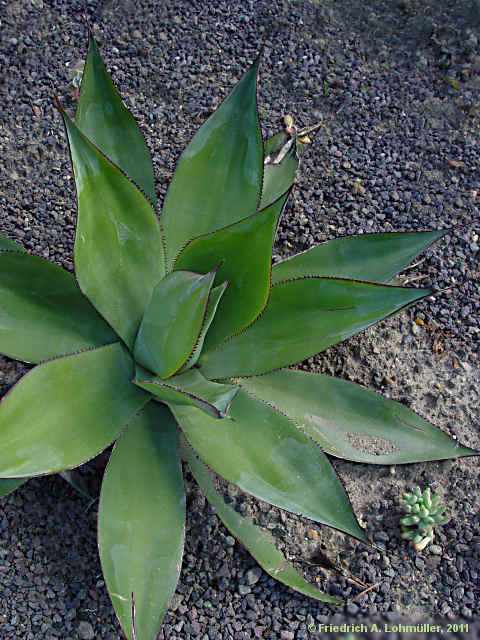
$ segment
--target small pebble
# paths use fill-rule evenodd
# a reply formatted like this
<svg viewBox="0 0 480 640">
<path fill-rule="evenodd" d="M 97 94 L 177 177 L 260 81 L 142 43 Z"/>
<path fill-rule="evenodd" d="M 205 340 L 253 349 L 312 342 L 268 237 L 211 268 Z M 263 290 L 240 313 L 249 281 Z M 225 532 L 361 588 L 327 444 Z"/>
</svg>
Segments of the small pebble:
<svg viewBox="0 0 480 640">
<path fill-rule="evenodd" d="M 262 574 L 262 570 L 260 567 L 256 567 L 251 569 L 247 572 L 246 577 L 247 582 L 249 585 L 253 585 L 257 583 L 260 578 Z"/>
<path fill-rule="evenodd" d="M 78 627 L 78 635 L 81 640 L 94 640 L 95 636 L 94 630 L 91 624 L 87 621 L 80 621 Z"/>
<path fill-rule="evenodd" d="M 433 544 L 429 546 L 430 553 L 436 555 L 442 555 L 442 547 L 438 545 L 434 544 Z"/>
</svg>

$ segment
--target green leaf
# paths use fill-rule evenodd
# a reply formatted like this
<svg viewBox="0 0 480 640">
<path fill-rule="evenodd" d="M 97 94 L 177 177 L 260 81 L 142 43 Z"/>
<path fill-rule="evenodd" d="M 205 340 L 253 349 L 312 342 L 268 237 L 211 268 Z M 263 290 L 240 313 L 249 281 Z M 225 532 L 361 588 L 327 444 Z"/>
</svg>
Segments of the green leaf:
<svg viewBox="0 0 480 640">
<path fill-rule="evenodd" d="M 101 346 L 118 340 L 117 336 L 82 294 L 72 275 L 58 266 L 32 255 L 10 252 L 0 252 L 0 352 L 17 359 L 34 363 L 88 348 Z"/>
<path fill-rule="evenodd" d="M 256 103 L 256 84 L 259 62 L 258 58 L 218 109 L 202 126 L 181 156 L 167 193 L 161 220 L 166 235 L 167 255 L 167 265 L 171 266 L 182 247 L 192 238 L 215 230 L 242 219 L 256 210 L 259 202 L 263 168 L 262 164 L 263 148 Z"/>
<path fill-rule="evenodd" d="M 226 504 L 223 497 L 216 489 L 214 480 L 209 470 L 193 453 L 191 448 L 187 445 L 182 447 L 182 456 L 187 462 L 196 480 L 209 503 L 215 507 L 219 517 L 232 534 L 245 546 L 263 569 L 272 577 L 304 595 L 332 604 L 343 604 L 340 600 L 322 593 L 312 585 L 308 583 L 298 571 L 286 561 L 284 555 L 276 549 L 274 537 L 267 531 L 255 525 L 235 511 L 232 507 Z"/>
<path fill-rule="evenodd" d="M 57 359 L 37 366 L 23 377 L 4 397 L 0 406 L 0 477 L 22 477 L 46 474 L 77 466 L 92 458 L 108 446 L 148 400 L 148 395 L 130 383 L 132 375 L 133 363 L 126 351 L 118 342 L 101 348 Z"/>
<path fill-rule="evenodd" d="M 192 369 L 171 378 L 166 383 L 163 379 L 152 377 L 138 378 L 142 372 L 137 370 L 137 377 L 133 381 L 136 385 L 149 392 L 163 403 L 193 406 L 198 408 L 215 418 L 226 418 L 232 400 L 238 391 L 238 387 L 232 385 L 215 383 L 205 379 L 198 371 Z"/>
<path fill-rule="evenodd" d="M 368 234 L 339 238 L 326 242 L 275 265 L 272 270 L 272 284 L 285 280 L 311 275 L 353 279 L 386 284 L 394 275 L 402 270 L 420 253 L 424 251 L 434 242 L 446 234 L 448 230 L 429 232 L 388 233 Z"/>
<path fill-rule="evenodd" d="M 182 473 L 178 451 L 178 429 L 166 407 L 150 402 L 134 420 L 116 443 L 104 476 L 101 493 L 98 520 L 98 538 L 101 561 L 106 584 L 116 613 L 128 640 L 154 640 L 178 580 L 182 559 L 184 540 L 185 500 Z M 132 621 L 132 595 L 134 607 L 134 621 Z"/>
<path fill-rule="evenodd" d="M 6 250 L 7 251 L 13 251 L 23 253 L 25 253 L 25 249 L 21 246 L 11 240 L 4 235 L 0 233 L 0 251 Z"/>
<path fill-rule="evenodd" d="M 264 140 L 264 162 L 269 159 L 269 155 L 278 153 L 291 137 L 291 136 L 283 130 L 273 136 Z"/>
<path fill-rule="evenodd" d="M 260 208 L 264 208 L 274 201 L 283 193 L 291 187 L 294 181 L 299 161 L 294 152 L 287 155 L 280 164 L 269 164 L 264 167 L 264 178 Z"/>
<path fill-rule="evenodd" d="M 203 349 L 205 338 L 213 320 L 221 298 L 228 284 L 226 281 L 220 285 L 212 289 L 209 296 L 204 322 L 199 336 L 197 342 L 191 355 L 184 366 L 180 371 L 180 373 L 194 366 L 197 362 Z"/>
<path fill-rule="evenodd" d="M 145 140 L 133 116 L 123 103 L 109 76 L 90 31 L 89 36 L 89 49 L 84 71 L 76 112 L 76 124 L 82 133 L 94 143 L 106 156 L 134 181 L 156 207 L 156 200 L 152 162 Z"/>
<path fill-rule="evenodd" d="M 203 354 L 199 361 L 204 377 L 219 378 L 254 375 L 297 363 L 351 336 L 400 310 L 404 306 L 431 293 L 431 291 L 328 278 L 304 278 L 278 284 L 272 287 L 269 303 L 260 318 L 247 330 L 224 343 L 215 350 Z"/>
<path fill-rule="evenodd" d="M 461 445 L 400 403 L 390 400 L 350 382 L 323 375 L 291 370 L 283 370 L 261 376 L 236 380 L 237 384 L 275 407 L 299 425 L 308 436 L 318 443 L 325 452 L 334 456 L 358 462 L 380 464 L 394 464 L 436 460 L 472 455 L 479 453 Z M 378 452 L 372 454 L 372 448 Z"/>
<path fill-rule="evenodd" d="M 201 457 L 214 471 L 243 490 L 271 504 L 343 531 L 363 541 L 368 541 L 356 520 L 343 487 L 326 457 L 305 434 L 298 429 L 284 416 L 262 402 L 240 391 L 233 400 L 230 411 L 231 420 L 224 420 L 220 423 L 193 408 L 172 405 L 171 410 L 190 443 Z"/>
<path fill-rule="evenodd" d="M 233 334 L 240 331 L 254 321 L 264 308 L 269 295 L 272 247 L 279 217 L 289 194 L 285 194 L 274 203 L 264 210 L 220 230 L 194 239 L 185 247 L 175 263 L 175 269 L 187 269 L 204 272 L 220 264 L 216 277 L 217 283 L 225 279 L 229 283 L 205 340 L 205 350 L 211 349 Z"/>
<path fill-rule="evenodd" d="M 264 146 L 264 152 L 267 162 L 264 163 L 264 169 L 261 200 L 260 207 L 262 209 L 276 200 L 284 193 L 291 188 L 294 182 L 299 163 L 299 159 L 298 146 L 294 138 L 281 132 L 269 140 L 269 144 Z M 290 148 L 285 148 L 286 144 L 290 144 Z"/>
<path fill-rule="evenodd" d="M 12 492 L 27 481 L 29 478 L 0 478 L 0 498 L 1 498 Z"/>
<path fill-rule="evenodd" d="M 167 275 L 155 288 L 139 329 L 134 352 L 136 361 L 162 378 L 170 377 L 183 367 L 192 353 L 199 337 L 207 310 L 208 299 L 216 273 L 215 269 L 205 275 L 201 275 L 187 271 L 178 271 Z"/>
<path fill-rule="evenodd" d="M 138 327 L 154 287 L 164 275 L 162 242 L 158 223 L 151 205 L 135 185 L 101 154 L 62 111 L 68 136 L 77 190 L 78 209 L 77 230 L 75 245 L 75 263 L 77 278 L 81 289 L 129 347 L 133 346 Z"/>
</svg>

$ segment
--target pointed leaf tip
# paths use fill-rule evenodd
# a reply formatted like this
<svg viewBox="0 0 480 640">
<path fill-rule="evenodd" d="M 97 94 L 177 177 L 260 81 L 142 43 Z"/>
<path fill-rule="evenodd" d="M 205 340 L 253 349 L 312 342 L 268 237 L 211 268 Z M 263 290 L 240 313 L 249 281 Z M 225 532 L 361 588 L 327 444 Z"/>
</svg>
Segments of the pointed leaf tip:
<svg viewBox="0 0 480 640">
<path fill-rule="evenodd" d="M 318 443 L 324 452 L 335 457 L 369 464 L 402 464 L 474 455 L 475 451 L 463 446 L 403 405 L 353 383 L 324 375 L 289 369 L 235 381 L 242 388 L 276 407 L 303 429 L 308 436 Z"/>
<path fill-rule="evenodd" d="M 355 517 L 342 484 L 323 452 L 303 433 L 292 424 L 286 417 L 256 398 L 240 390 L 231 404 L 230 413 L 234 421 L 224 420 L 219 430 L 217 421 L 191 407 L 172 406 L 171 410 L 190 444 L 206 463 L 217 473 L 243 490 L 273 505 L 338 529 L 364 542 L 368 540 Z"/>
<path fill-rule="evenodd" d="M 196 480 L 209 503 L 215 507 L 219 518 L 230 531 L 248 550 L 263 569 L 272 577 L 304 595 L 332 604 L 343 604 L 340 600 L 322 593 L 313 585 L 307 583 L 303 576 L 288 563 L 282 553 L 276 549 L 273 536 L 267 531 L 255 525 L 235 511 L 232 507 L 226 503 L 223 497 L 216 489 L 214 479 L 212 475 L 204 463 L 196 457 L 188 444 L 184 442 L 182 446 L 182 456 L 187 462 Z"/>
<path fill-rule="evenodd" d="M 257 210 L 263 172 L 263 146 L 257 109 L 256 83 L 258 68 L 258 58 L 218 108 L 202 126 L 181 156 L 168 190 L 161 218 L 166 237 L 167 263 L 170 268 L 181 249 L 193 238 L 219 229 L 244 218 Z"/>
<path fill-rule="evenodd" d="M 143 315 L 154 287 L 164 275 L 162 258 L 163 248 L 158 222 L 151 205 L 141 192 L 80 130 L 63 111 L 63 117 L 67 132 L 77 192 L 78 215 L 74 254 L 76 275 L 80 288 L 128 346 L 132 347 Z"/>
<path fill-rule="evenodd" d="M 152 204 L 156 208 L 156 197 L 154 185 L 153 167 L 149 151 L 144 137 L 133 115 L 124 104 L 107 71 L 90 29 L 88 51 L 77 106 L 76 123 L 80 130 L 116 165 L 136 184 Z"/>
<path fill-rule="evenodd" d="M 398 273 L 407 267 L 416 257 L 444 235 L 446 230 L 428 232 L 400 232 L 364 234 L 356 236 L 348 236 L 328 241 L 276 264 L 272 270 L 272 283 L 277 283 L 288 279 L 311 276 L 346 278 L 378 283 L 387 283 Z"/>
<path fill-rule="evenodd" d="M 415 301 L 430 294 L 430 290 L 422 290 L 331 278 L 315 277 L 305 277 L 281 282 L 271 288 L 269 301 L 261 316 L 243 332 L 234 336 L 211 351 L 204 352 L 199 361 L 203 374 L 211 379 L 255 375 L 294 364 L 310 357 L 376 323 Z"/>
</svg>

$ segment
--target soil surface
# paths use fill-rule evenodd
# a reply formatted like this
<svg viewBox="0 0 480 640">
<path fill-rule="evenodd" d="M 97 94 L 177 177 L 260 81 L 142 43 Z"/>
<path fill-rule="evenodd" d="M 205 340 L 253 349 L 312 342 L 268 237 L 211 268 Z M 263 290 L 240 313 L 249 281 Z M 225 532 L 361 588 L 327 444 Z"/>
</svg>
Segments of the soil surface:
<svg viewBox="0 0 480 640">
<path fill-rule="evenodd" d="M 422 262 L 400 275 L 406 281 L 440 291 L 411 309 L 309 360 L 303 367 L 357 382 L 405 404 L 463 443 L 480 449 L 479 397 L 480 305 L 479 249 L 480 155 L 480 3 L 476 0 L 410 0 L 210 1 L 86 0 L 86 10 L 109 71 L 144 132 L 153 155 L 158 196 L 163 197 L 180 152 L 264 45 L 258 101 L 265 135 L 280 129 L 282 116 L 289 112 L 301 126 L 324 123 L 302 161 L 296 188 L 278 232 L 275 259 L 291 255 L 330 238 L 366 232 L 451 228 L 451 232 L 424 255 Z M 478 457 L 459 460 L 390 467 L 332 461 L 344 482 L 356 513 L 378 548 L 368 548 L 332 530 L 261 503 L 229 487 L 228 491 L 238 510 L 273 532 L 279 547 L 313 583 L 348 600 L 339 609 L 306 598 L 269 578 L 221 524 L 187 473 L 188 515 L 185 557 L 180 582 L 158 638 L 222 639 L 335 637 L 352 630 L 356 637 L 408 637 L 396 624 L 414 625 L 414 638 L 442 636 L 424 624 L 440 624 L 446 638 L 480 636 L 480 503 Z M 2 70 L 0 128 L 1 172 L 0 231 L 35 253 L 71 270 L 75 219 L 74 187 L 63 130 L 52 103 L 51 83 L 70 114 L 75 106 L 68 70 L 85 56 L 87 39 L 82 0 L 10 0 L 0 2 Z M 104 585 L 96 547 L 96 503 L 91 505 L 58 476 L 35 479 L 0 501 L 0 639 L 114 639 L 122 637 Z M 441 495 L 451 519 L 425 551 L 415 554 L 399 536 L 399 495 L 416 485 L 429 486 Z M 26 366 L 0 356 L 0 396 L 26 371 Z M 105 457 L 82 471 L 92 488 L 100 479 Z M 318 625 L 365 625 L 337 630 Z M 327 570 L 327 558 L 342 570 Z M 364 594 L 359 581 L 373 588 Z"/>
</svg>

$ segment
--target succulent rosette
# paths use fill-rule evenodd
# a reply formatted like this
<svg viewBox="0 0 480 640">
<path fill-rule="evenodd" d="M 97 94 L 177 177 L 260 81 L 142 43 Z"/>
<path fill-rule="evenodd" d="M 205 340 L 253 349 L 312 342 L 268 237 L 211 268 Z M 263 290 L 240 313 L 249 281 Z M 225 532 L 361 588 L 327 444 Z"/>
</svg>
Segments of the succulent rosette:
<svg viewBox="0 0 480 640">
<path fill-rule="evenodd" d="M 371 234 L 332 240 L 272 267 L 272 249 L 279 220 L 295 178 L 305 138 L 297 137 L 294 125 L 263 141 L 257 110 L 256 89 L 258 58 L 221 105 L 202 126 L 181 156 L 159 215 L 150 153 L 140 130 L 113 85 L 91 36 L 74 123 L 58 104 L 66 129 L 76 185 L 78 210 L 74 255 L 75 277 L 58 266 L 26 252 L 6 238 L 0 237 L 0 353 L 36 365 L 3 398 L 0 408 L 0 490 L 3 495 L 31 477 L 74 469 L 114 444 L 102 483 L 98 516 L 99 551 L 108 592 L 127 639 L 154 640 L 179 578 L 184 542 L 185 499 L 182 458 L 224 523 L 270 575 L 308 596 L 334 604 L 340 602 L 307 583 L 275 547 L 273 538 L 233 510 L 216 488 L 213 471 L 255 497 L 369 543 L 328 456 L 377 464 L 397 464 L 475 454 L 403 406 L 349 382 L 288 368 L 370 326 L 432 292 L 386 284 L 445 231 Z M 355 447 L 350 434 L 383 438 L 393 444 L 391 453 L 374 455 Z"/>
<path fill-rule="evenodd" d="M 449 517 L 445 513 L 446 506 L 440 502 L 440 497 L 437 493 L 432 495 L 429 486 L 422 492 L 419 487 L 415 487 L 411 493 L 404 492 L 400 504 L 407 515 L 400 520 L 402 538 L 409 541 L 416 552 L 423 551 L 434 538 L 434 526 L 443 525 L 449 521 Z"/>
</svg>

